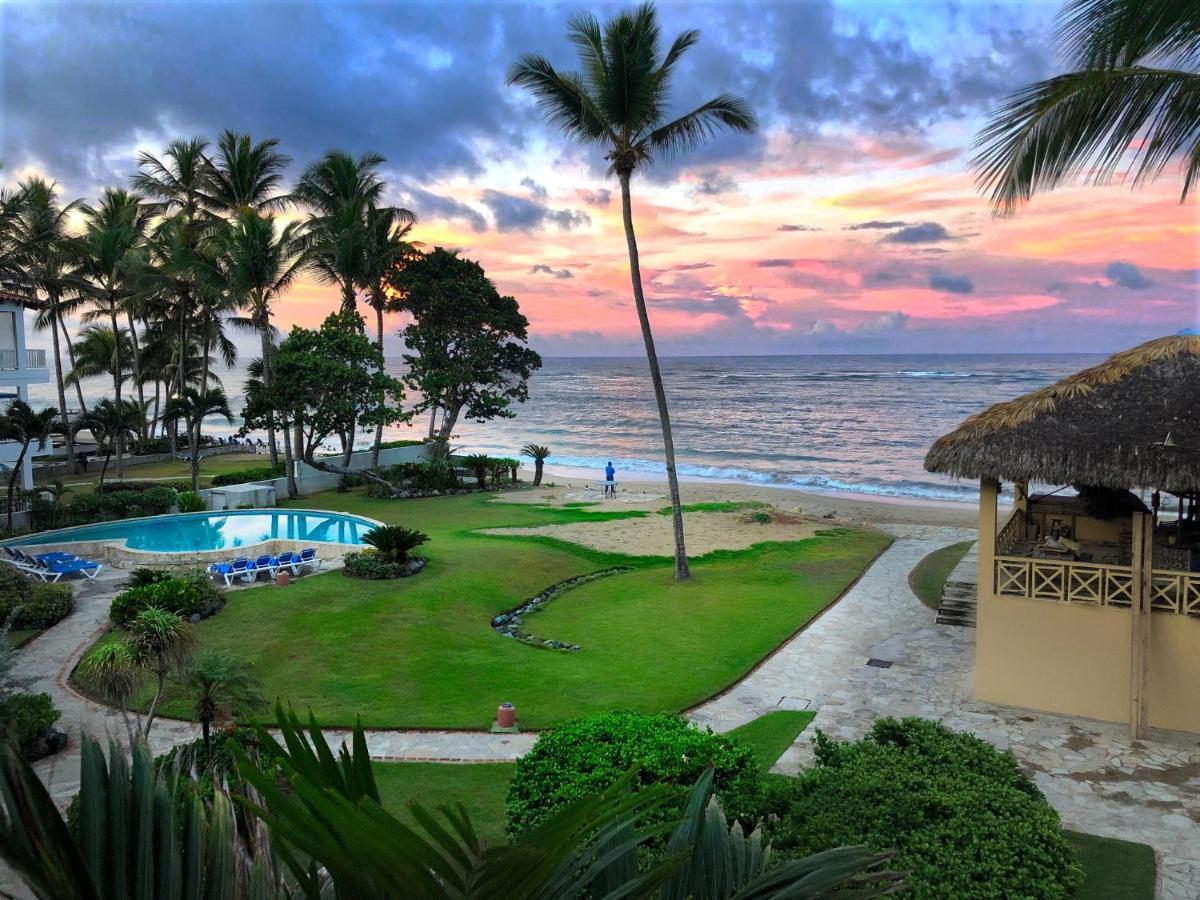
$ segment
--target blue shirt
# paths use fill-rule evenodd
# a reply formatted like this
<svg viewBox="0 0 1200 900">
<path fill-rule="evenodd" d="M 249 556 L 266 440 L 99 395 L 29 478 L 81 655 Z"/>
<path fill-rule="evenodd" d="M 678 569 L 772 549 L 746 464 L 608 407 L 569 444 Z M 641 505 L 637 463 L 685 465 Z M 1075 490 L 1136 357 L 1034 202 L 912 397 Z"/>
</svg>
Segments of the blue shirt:
<svg viewBox="0 0 1200 900">
<path fill-rule="evenodd" d="M 605 467 L 605 471 L 606 481 L 613 481 L 615 478 L 615 469 L 611 464 Z"/>
</svg>

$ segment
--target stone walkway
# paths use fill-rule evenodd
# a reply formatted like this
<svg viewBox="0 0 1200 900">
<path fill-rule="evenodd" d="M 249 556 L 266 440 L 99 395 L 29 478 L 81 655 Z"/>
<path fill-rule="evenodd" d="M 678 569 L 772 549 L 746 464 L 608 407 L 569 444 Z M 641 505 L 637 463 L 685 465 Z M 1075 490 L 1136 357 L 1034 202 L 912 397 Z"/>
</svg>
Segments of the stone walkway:
<svg viewBox="0 0 1200 900">
<path fill-rule="evenodd" d="M 1131 742 L 1125 726 L 979 703 L 970 699 L 975 630 L 934 624 L 934 611 L 921 604 L 908 588 L 907 574 L 928 552 L 975 536 L 970 530 L 925 526 L 884 526 L 896 539 L 845 596 L 730 690 L 687 713 L 692 720 L 725 732 L 774 709 L 813 709 L 816 721 L 780 759 L 774 770 L 792 775 L 811 762 L 811 737 L 817 728 L 841 740 L 860 737 L 882 715 L 917 715 L 940 719 L 953 728 L 972 732 L 1001 748 L 1011 750 L 1072 829 L 1147 843 L 1156 848 L 1160 897 L 1164 900 L 1196 900 L 1200 893 L 1200 741 L 1194 736 L 1156 733 L 1151 741 Z M 123 738 L 124 728 L 118 713 L 77 695 L 65 681 L 81 655 L 104 627 L 109 603 L 124 575 L 111 571 L 77 589 L 77 611 L 22 650 L 20 669 L 53 697 L 72 740 L 67 750 L 35 765 L 56 798 L 65 804 L 78 788 L 78 733 Z M 371 731 L 367 740 L 374 759 L 487 762 L 514 760 L 531 748 L 537 736 L 457 732 Z M 167 720 L 156 723 L 150 741 L 157 753 L 198 734 L 195 725 Z M 346 736 L 346 731 L 326 732 L 334 744 Z"/>
<path fill-rule="evenodd" d="M 1197 900 L 1200 888 L 1200 738 L 1157 731 L 1149 741 L 1131 741 L 1127 726 L 971 701 L 975 629 L 934 624 L 934 614 L 908 590 L 907 573 L 926 553 L 974 535 L 951 529 L 936 530 L 886 526 L 897 539 L 843 599 L 732 690 L 691 712 L 692 719 L 725 731 L 772 709 L 816 709 L 815 721 L 779 760 L 774 771 L 793 775 L 812 762 L 811 739 L 817 728 L 840 740 L 861 738 L 875 719 L 885 715 L 914 715 L 943 720 L 952 729 L 971 732 L 1014 754 L 1071 829 L 1146 843 L 1155 848 L 1158 865 L 1158 896 L 1167 900 Z M 866 665 L 871 658 L 892 663 L 887 669 Z"/>
</svg>

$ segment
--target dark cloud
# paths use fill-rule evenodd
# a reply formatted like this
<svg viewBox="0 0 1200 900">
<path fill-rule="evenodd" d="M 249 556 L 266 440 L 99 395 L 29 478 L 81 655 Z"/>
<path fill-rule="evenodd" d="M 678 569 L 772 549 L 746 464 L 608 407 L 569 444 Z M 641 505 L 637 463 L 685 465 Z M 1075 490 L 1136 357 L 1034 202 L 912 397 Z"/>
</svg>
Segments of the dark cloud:
<svg viewBox="0 0 1200 900">
<path fill-rule="evenodd" d="M 606 188 L 594 190 L 586 190 L 582 192 L 582 197 L 587 204 L 595 206 L 606 206 L 612 201 L 612 191 Z"/>
<path fill-rule="evenodd" d="M 545 264 L 535 264 L 530 270 L 530 274 L 546 274 L 558 279 L 569 279 L 573 277 L 571 270 L 566 268 L 557 269 Z"/>
<path fill-rule="evenodd" d="M 775 231 L 784 232 L 819 232 L 823 230 L 822 228 L 795 224 L 780 224 Z"/>
<path fill-rule="evenodd" d="M 546 188 L 537 182 L 531 177 L 527 176 L 521 180 L 520 184 L 528 189 L 533 196 L 540 200 L 544 200 L 548 198 L 548 192 Z"/>
<path fill-rule="evenodd" d="M 705 196 L 718 196 L 729 193 L 735 193 L 738 189 L 738 185 L 731 175 L 714 169 L 699 173 L 699 180 L 692 190 L 694 194 Z"/>
<path fill-rule="evenodd" d="M 398 199 L 404 206 L 418 212 L 419 219 L 435 219 L 460 220 L 466 222 L 475 232 L 484 232 L 488 226 L 486 218 L 477 210 L 452 198 L 434 193 L 407 182 L 403 182 L 398 185 Z"/>
<path fill-rule="evenodd" d="M 762 268 L 790 268 L 797 260 L 789 258 L 767 258 L 756 261 L 755 266 Z"/>
<path fill-rule="evenodd" d="M 843 230 L 888 230 L 906 227 L 909 223 L 901 221 L 868 220 L 870 221 L 843 226 Z"/>
<path fill-rule="evenodd" d="M 1133 290 L 1142 290 L 1153 286 L 1154 282 L 1145 276 L 1136 265 L 1125 262 L 1113 262 L 1105 269 L 1105 275 L 1118 286 Z"/>
<path fill-rule="evenodd" d="M 590 218 L 584 211 L 567 209 L 555 210 L 535 201 L 488 188 L 481 193 L 481 202 L 491 210 L 498 231 L 534 231 L 548 224 L 554 224 L 563 232 L 592 223 Z"/>
<path fill-rule="evenodd" d="M 866 274 L 863 279 L 864 285 L 871 286 L 881 286 L 906 281 L 908 280 L 906 275 L 900 272 L 889 270 L 876 270 Z"/>
<path fill-rule="evenodd" d="M 709 262 L 700 262 L 698 263 L 694 263 L 678 264 L 670 267 L 670 271 L 690 271 L 711 268 L 715 265 Z"/>
<path fill-rule="evenodd" d="M 929 274 L 929 287 L 934 290 L 951 293 L 962 294 L 972 293 L 974 289 L 973 281 L 967 275 L 957 275 L 934 270 Z"/>
<path fill-rule="evenodd" d="M 885 236 L 881 241 L 893 243 L 914 244 L 931 243 L 952 240 L 951 236 L 942 225 L 934 222 L 927 222 L 902 228 Z"/>
</svg>

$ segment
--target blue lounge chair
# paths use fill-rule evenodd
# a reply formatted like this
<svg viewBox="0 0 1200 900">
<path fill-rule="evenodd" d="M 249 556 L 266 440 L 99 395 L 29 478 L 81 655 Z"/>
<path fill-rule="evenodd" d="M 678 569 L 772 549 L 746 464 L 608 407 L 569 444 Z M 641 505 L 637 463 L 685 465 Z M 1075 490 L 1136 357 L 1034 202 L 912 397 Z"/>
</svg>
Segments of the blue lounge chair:
<svg viewBox="0 0 1200 900">
<path fill-rule="evenodd" d="M 82 574 L 90 580 L 94 579 L 104 567 L 101 563 L 79 558 L 72 559 L 48 560 L 37 560 L 41 569 L 45 572 L 44 579 L 50 582 L 57 582 L 62 576 L 77 573 Z"/>
<path fill-rule="evenodd" d="M 315 548 L 304 548 L 299 555 L 299 561 L 300 567 L 308 566 L 314 571 L 318 570 L 324 561 L 316 555 L 317 552 Z"/>
<path fill-rule="evenodd" d="M 269 578 L 274 578 L 276 573 L 276 569 L 278 565 L 278 561 L 276 557 L 268 555 L 261 555 L 254 560 L 255 576 L 257 579 L 257 573 L 263 571 L 267 573 Z"/>
<path fill-rule="evenodd" d="M 277 557 L 277 569 L 282 569 L 286 568 L 296 575 L 300 575 L 300 559 L 299 555 L 291 551 L 286 551 Z"/>
<path fill-rule="evenodd" d="M 232 586 L 234 579 L 240 579 L 247 583 L 253 581 L 256 577 L 255 562 L 245 558 L 240 558 L 231 562 L 210 564 L 208 571 L 211 577 L 224 579 L 226 586 Z"/>
</svg>

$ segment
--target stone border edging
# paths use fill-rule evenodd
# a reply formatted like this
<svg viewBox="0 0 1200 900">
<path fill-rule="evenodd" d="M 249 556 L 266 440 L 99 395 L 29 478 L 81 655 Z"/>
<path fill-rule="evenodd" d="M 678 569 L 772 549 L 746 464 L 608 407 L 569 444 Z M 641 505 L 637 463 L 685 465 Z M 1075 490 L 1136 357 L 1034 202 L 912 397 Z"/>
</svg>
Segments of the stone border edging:
<svg viewBox="0 0 1200 900">
<path fill-rule="evenodd" d="M 575 652 L 583 649 L 578 645 L 552 639 L 541 638 L 526 631 L 521 627 L 524 615 L 537 610 L 567 591 L 602 578 L 634 571 L 634 567 L 618 565 L 561 581 L 545 589 L 522 604 L 492 618 L 491 627 L 502 636 L 513 638 L 535 648 Z"/>
</svg>

